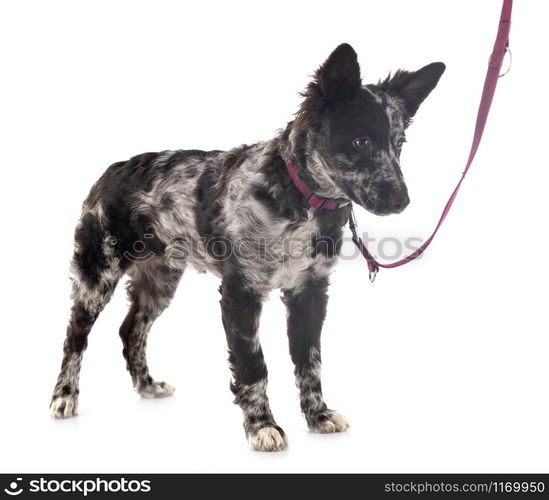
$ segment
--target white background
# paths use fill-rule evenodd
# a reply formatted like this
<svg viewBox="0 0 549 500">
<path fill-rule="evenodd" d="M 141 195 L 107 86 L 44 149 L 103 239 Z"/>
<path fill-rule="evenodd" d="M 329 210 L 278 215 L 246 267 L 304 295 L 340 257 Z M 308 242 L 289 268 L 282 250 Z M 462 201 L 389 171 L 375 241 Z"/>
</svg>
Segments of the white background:
<svg viewBox="0 0 549 500">
<path fill-rule="evenodd" d="M 170 309 L 155 323 L 150 339 L 149 359 L 153 376 L 177 386 L 175 398 L 142 401 L 131 388 L 117 332 L 127 307 L 122 285 L 94 327 L 83 363 L 79 417 L 66 421 L 52 421 L 48 414 L 49 399 L 57 376 L 70 304 L 68 271 L 74 226 L 88 189 L 109 164 L 142 152 L 182 148 L 222 149 L 269 138 L 292 117 L 309 76 L 338 44 L 347 40 L 357 49 L 365 81 L 372 82 L 401 66 L 412 70 L 433 61 L 445 61 L 448 71 L 418 113 L 401 159 L 413 203 L 402 216 L 379 218 L 357 209 L 361 228 L 377 238 L 427 236 L 465 163 L 484 74 L 497 26 L 500 1 L 293 1 L 261 2 L 23 1 L 3 1 L 0 8 L 1 84 L 0 118 L 2 239 L 0 369 L 0 471 L 13 472 L 547 472 L 549 440 L 547 289 L 547 90 L 546 54 L 541 52 L 549 8 L 545 1 L 516 2 L 511 37 L 514 61 L 510 74 L 501 80 L 480 152 L 446 225 L 424 259 L 401 269 L 382 271 L 375 285 L 369 285 L 364 261 L 341 261 L 335 272 L 323 338 L 323 382 L 327 403 L 348 417 L 352 427 L 345 435 L 313 435 L 300 415 L 287 348 L 284 310 L 276 292 L 266 305 L 260 329 L 270 373 L 269 393 L 275 416 L 290 438 L 290 449 L 274 455 L 249 451 L 241 425 L 240 411 L 231 401 L 225 340 L 220 318 L 216 277 L 187 272 Z"/>
</svg>

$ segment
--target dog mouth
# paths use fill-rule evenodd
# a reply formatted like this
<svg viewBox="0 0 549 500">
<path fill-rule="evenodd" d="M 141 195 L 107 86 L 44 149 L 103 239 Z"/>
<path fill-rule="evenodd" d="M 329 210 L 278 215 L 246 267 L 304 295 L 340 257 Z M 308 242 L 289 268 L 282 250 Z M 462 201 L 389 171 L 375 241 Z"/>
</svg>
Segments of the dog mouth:
<svg viewBox="0 0 549 500">
<path fill-rule="evenodd" d="M 408 205 L 410 201 L 407 195 L 402 199 L 397 202 L 386 200 L 383 201 L 379 200 L 369 200 L 363 205 L 366 210 L 377 216 L 384 216 L 400 214 L 405 210 Z"/>
<path fill-rule="evenodd" d="M 362 206 L 375 215 L 382 216 L 402 213 L 410 202 L 407 188 L 404 183 L 397 183 L 385 181 L 381 181 L 370 184 L 360 195 L 363 201 Z"/>
</svg>

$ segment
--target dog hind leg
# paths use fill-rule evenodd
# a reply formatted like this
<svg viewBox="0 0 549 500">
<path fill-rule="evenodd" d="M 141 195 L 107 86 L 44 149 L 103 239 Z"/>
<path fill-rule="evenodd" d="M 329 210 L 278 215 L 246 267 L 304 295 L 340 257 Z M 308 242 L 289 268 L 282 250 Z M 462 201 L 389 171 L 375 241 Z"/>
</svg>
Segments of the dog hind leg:
<svg viewBox="0 0 549 500">
<path fill-rule="evenodd" d="M 65 341 L 61 369 L 53 394 L 50 406 L 50 414 L 56 418 L 64 418 L 76 415 L 78 405 L 80 368 L 84 351 L 87 347 L 88 335 L 99 314 L 110 299 L 120 278 L 123 273 L 119 266 L 119 259 L 113 255 L 113 248 L 109 237 L 102 231 L 97 217 L 87 213 L 82 219 L 75 233 L 76 247 L 72 263 L 72 292 L 73 304 Z"/>
<path fill-rule="evenodd" d="M 171 395 L 175 389 L 170 385 L 164 382 L 157 382 L 150 376 L 146 358 L 146 346 L 148 334 L 154 321 L 169 304 L 176 290 L 183 271 L 179 269 L 172 268 L 155 260 L 135 265 L 128 272 L 131 277 L 127 288 L 131 304 L 130 309 L 119 331 L 123 344 L 123 354 L 135 387 L 142 397 L 151 398 L 157 398 Z"/>
</svg>

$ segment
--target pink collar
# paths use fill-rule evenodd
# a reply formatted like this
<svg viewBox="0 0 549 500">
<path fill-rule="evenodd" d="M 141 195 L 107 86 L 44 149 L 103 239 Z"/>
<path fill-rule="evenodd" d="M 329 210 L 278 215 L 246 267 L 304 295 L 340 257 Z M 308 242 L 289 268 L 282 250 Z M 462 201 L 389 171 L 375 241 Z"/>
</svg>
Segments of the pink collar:
<svg viewBox="0 0 549 500">
<path fill-rule="evenodd" d="M 293 163 L 286 163 L 286 168 L 295 186 L 305 198 L 308 204 L 312 207 L 317 209 L 321 208 L 331 210 L 335 210 L 339 208 L 339 202 L 331 199 L 322 197 L 316 194 L 307 187 L 299 178 L 297 174 L 297 169 Z"/>
</svg>

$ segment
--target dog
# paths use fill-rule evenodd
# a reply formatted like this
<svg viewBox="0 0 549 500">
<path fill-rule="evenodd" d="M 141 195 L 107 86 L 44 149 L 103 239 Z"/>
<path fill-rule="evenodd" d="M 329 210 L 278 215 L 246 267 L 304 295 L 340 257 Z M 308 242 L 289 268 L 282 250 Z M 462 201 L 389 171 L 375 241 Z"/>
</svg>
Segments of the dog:
<svg viewBox="0 0 549 500">
<path fill-rule="evenodd" d="M 326 311 L 329 276 L 340 252 L 343 230 L 354 202 L 377 215 L 401 213 L 410 202 L 399 161 L 406 130 L 422 102 L 437 84 L 446 67 L 442 62 L 432 63 L 414 72 L 400 70 L 375 84 L 363 85 L 356 52 L 348 43 L 338 46 L 318 69 L 302 95 L 303 101 L 293 120 L 271 140 L 226 151 L 177 150 L 142 154 L 110 166 L 94 185 L 85 201 L 75 233 L 75 249 L 71 267 L 73 301 L 61 368 L 49 408 L 53 417 L 64 418 L 77 415 L 80 367 L 89 332 L 123 275 L 128 275 L 129 311 L 119 330 L 124 357 L 135 388 L 143 398 L 162 398 L 175 392 L 170 384 L 157 381 L 149 374 L 146 357 L 147 336 L 155 319 L 169 306 L 183 272 L 189 264 L 201 271 L 209 271 L 221 278 L 221 314 L 228 345 L 232 378 L 230 386 L 243 413 L 245 434 L 253 450 L 276 451 L 287 447 L 287 437 L 272 415 L 267 395 L 267 370 L 258 336 L 258 324 L 263 300 L 272 289 L 280 289 L 287 311 L 287 331 L 302 413 L 310 430 L 321 433 L 343 432 L 350 426 L 344 417 L 327 406 L 322 396 L 320 335 Z M 310 196 L 305 197 L 288 171 L 292 165 L 301 183 L 322 203 L 311 207 Z"/>
</svg>

